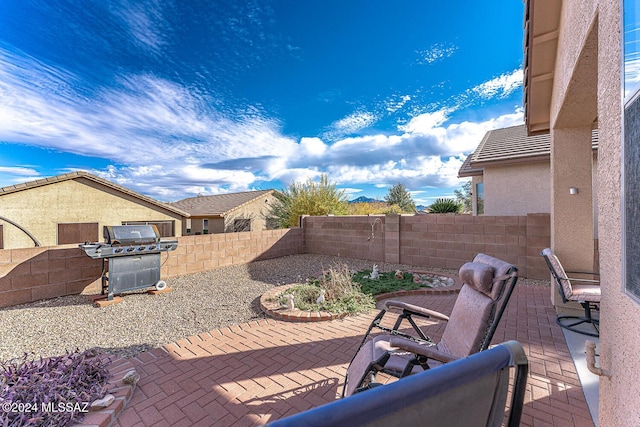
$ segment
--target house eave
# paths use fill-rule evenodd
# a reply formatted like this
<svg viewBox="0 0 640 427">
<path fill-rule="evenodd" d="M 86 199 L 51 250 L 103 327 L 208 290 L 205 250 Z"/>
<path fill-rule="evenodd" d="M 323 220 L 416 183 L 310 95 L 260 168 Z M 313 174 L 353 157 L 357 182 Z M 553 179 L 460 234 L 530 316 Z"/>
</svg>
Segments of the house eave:
<svg viewBox="0 0 640 427">
<path fill-rule="evenodd" d="M 555 0 L 525 0 L 524 34 L 524 80 L 523 84 L 524 96 L 524 112 L 526 128 L 529 135 L 535 135 L 549 132 L 550 128 L 551 100 L 553 91 L 555 64 L 558 44 L 561 7 L 562 2 Z"/>
</svg>

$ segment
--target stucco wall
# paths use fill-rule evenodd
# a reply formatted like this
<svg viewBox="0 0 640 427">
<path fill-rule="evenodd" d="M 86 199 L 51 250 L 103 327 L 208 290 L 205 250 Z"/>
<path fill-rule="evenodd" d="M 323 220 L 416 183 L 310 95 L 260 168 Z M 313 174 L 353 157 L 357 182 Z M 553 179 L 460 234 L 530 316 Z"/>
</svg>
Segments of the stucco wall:
<svg viewBox="0 0 640 427">
<path fill-rule="evenodd" d="M 182 226 L 182 235 L 202 234 L 203 230 L 203 219 L 207 218 L 209 222 L 208 231 L 209 234 L 233 232 L 234 219 L 247 219 L 251 220 L 251 231 L 260 231 L 266 229 L 266 222 L 265 217 L 268 211 L 268 205 L 272 203 L 275 199 L 272 194 L 265 194 L 265 195 L 235 209 L 223 217 L 192 217 L 190 221 L 191 225 L 190 232 L 187 234 L 187 223 L 185 220 Z"/>
<path fill-rule="evenodd" d="M 620 2 L 611 0 L 580 0 L 563 3 L 562 21 L 556 65 L 551 118 L 552 126 L 568 129 L 589 126 L 588 120 L 593 108 L 597 110 L 593 117 L 598 119 L 599 137 L 597 192 L 597 218 L 602 299 L 600 317 L 599 365 L 611 373 L 611 377 L 600 376 L 599 425 L 604 426 L 640 425 L 640 343 L 637 327 L 640 322 L 640 305 L 623 292 L 622 250 L 621 129 L 621 41 Z M 591 44 L 595 38 L 597 50 Z"/>
<path fill-rule="evenodd" d="M 550 169 L 548 160 L 543 162 L 529 163 L 517 165 L 508 165 L 489 167 L 484 168 L 485 215 L 525 215 L 529 213 L 550 213 L 550 182 L 549 175 Z"/>
<path fill-rule="evenodd" d="M 133 221 L 170 220 L 175 221 L 175 234 L 181 236 L 180 216 L 167 210 L 100 185 L 90 180 L 79 178 L 78 179 L 62 181 L 51 184 L 3 195 L 0 200 L 0 215 L 18 223 L 36 237 L 42 246 L 52 246 L 57 244 L 57 223 L 68 223 L 98 222 L 98 234 L 94 240 L 102 240 L 102 225 L 119 225 L 124 221 Z M 4 249 L 34 247 L 33 242 L 24 233 L 6 222 L 4 226 Z"/>
<path fill-rule="evenodd" d="M 266 222 L 265 217 L 268 211 L 269 204 L 273 203 L 275 199 L 272 194 L 265 194 L 265 195 L 237 208 L 225 216 L 225 232 L 232 232 L 235 219 L 251 219 L 251 231 L 257 231 L 266 229 Z"/>
<path fill-rule="evenodd" d="M 599 129 L 600 133 L 598 195 L 598 216 L 602 296 L 601 316 L 600 365 L 612 373 L 611 379 L 600 377 L 600 426 L 640 425 L 640 342 L 638 331 L 640 320 L 640 306 L 622 291 L 622 262 L 621 177 L 620 54 L 620 10 L 618 1 L 600 1 L 599 5 L 598 96 Z"/>
</svg>

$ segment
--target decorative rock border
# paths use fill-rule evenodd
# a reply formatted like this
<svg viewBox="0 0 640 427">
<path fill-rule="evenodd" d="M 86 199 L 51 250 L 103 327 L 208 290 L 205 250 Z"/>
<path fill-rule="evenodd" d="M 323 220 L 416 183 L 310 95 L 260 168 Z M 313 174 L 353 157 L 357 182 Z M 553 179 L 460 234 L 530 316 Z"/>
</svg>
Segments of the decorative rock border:
<svg viewBox="0 0 640 427">
<path fill-rule="evenodd" d="M 316 312 L 302 310 L 295 308 L 293 311 L 283 307 L 276 301 L 276 296 L 297 284 L 289 284 L 276 287 L 264 293 L 260 299 L 260 303 L 262 311 L 269 316 L 280 320 L 294 322 L 314 322 L 338 319 L 346 317 L 346 313 L 340 315 L 324 311 Z M 439 276 L 451 277 L 456 282 L 452 286 L 433 288 L 423 288 L 412 290 L 401 290 L 394 292 L 375 295 L 376 301 L 380 301 L 389 298 L 416 295 L 442 295 L 457 294 L 460 290 L 462 283 L 458 277 L 442 273 L 427 271 L 413 271 L 414 273 L 423 274 L 431 274 Z"/>
<path fill-rule="evenodd" d="M 112 394 L 115 398 L 114 402 L 107 407 L 103 409 L 86 413 L 82 421 L 73 425 L 73 427 L 106 427 L 111 426 L 122 412 L 133 395 L 136 385 L 131 385 L 123 383 L 123 377 L 130 371 L 136 371 L 133 365 L 128 359 L 122 358 L 117 358 L 109 365 L 109 370 L 111 377 L 107 384 L 107 394 Z M 101 357 L 109 357 L 107 354 Z"/>
</svg>

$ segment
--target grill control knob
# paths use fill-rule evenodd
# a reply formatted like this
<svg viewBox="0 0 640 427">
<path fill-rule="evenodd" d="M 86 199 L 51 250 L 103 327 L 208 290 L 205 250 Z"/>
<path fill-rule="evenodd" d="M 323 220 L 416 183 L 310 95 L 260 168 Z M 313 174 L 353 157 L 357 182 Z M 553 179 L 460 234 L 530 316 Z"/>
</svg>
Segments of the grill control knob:
<svg viewBox="0 0 640 427">
<path fill-rule="evenodd" d="M 123 251 L 123 248 L 115 248 L 114 251 L 114 253 L 119 253 Z"/>
<path fill-rule="evenodd" d="M 127 252 L 131 252 L 134 251 L 134 247 L 128 247 L 127 250 Z"/>
<path fill-rule="evenodd" d="M 144 251 L 146 248 L 143 246 L 141 246 L 136 250 L 140 251 Z"/>
<path fill-rule="evenodd" d="M 150 250 L 155 250 L 156 248 L 156 246 L 154 245 L 152 245 L 147 248 Z"/>
</svg>

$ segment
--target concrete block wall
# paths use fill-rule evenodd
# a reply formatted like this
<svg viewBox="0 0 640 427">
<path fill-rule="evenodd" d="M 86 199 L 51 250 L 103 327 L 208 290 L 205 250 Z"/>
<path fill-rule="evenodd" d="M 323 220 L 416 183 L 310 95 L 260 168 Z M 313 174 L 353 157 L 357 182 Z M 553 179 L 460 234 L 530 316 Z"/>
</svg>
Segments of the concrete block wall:
<svg viewBox="0 0 640 427">
<path fill-rule="evenodd" d="M 95 280 L 101 276 L 101 263 L 87 257 L 75 244 L 58 246 L 12 249 L 0 250 L 0 307 L 8 306 L 66 295 L 77 294 L 81 293 L 84 289 L 93 287 L 99 290 L 100 283 Z"/>
<path fill-rule="evenodd" d="M 385 232 L 385 225 L 391 216 L 379 216 L 308 216 L 302 218 L 302 227 L 304 231 L 304 249 L 306 253 L 330 255 L 351 258 L 374 260 L 382 260 L 385 249 L 385 243 L 389 244 L 390 234 Z M 386 234 L 387 241 L 383 238 Z"/>
<path fill-rule="evenodd" d="M 89 258 L 77 245 L 57 246 L 0 250 L 0 307 L 6 307 L 60 296 L 84 293 L 99 293 L 101 289 L 101 281 L 102 261 Z M 161 278 L 167 278 L 263 259 L 275 258 L 302 252 L 302 229 L 288 229 L 238 233 L 233 233 L 178 237 L 178 250 L 161 254 Z"/>
<path fill-rule="evenodd" d="M 550 244 L 550 223 L 549 214 L 531 214 L 524 216 L 480 216 L 445 214 L 428 214 L 424 215 L 388 215 L 384 217 L 363 216 L 345 217 L 305 217 L 303 221 L 305 252 L 359 258 L 378 262 L 399 263 L 428 268 L 442 268 L 457 269 L 480 252 L 502 259 L 517 266 L 522 277 L 548 279 L 550 273 L 538 253 Z M 372 226 L 376 218 L 382 218 L 376 223 L 372 234 Z"/>
<path fill-rule="evenodd" d="M 294 228 L 292 229 L 256 231 L 246 232 L 185 236 L 178 238 L 178 248 L 170 253 L 163 266 L 161 273 L 162 277 L 174 277 L 228 266 L 241 264 L 257 260 L 274 258 L 302 253 L 302 230 Z M 162 254 L 162 260 L 165 261 L 166 254 Z"/>
<path fill-rule="evenodd" d="M 169 278 L 252 261 L 303 253 L 322 254 L 369 260 L 376 262 L 400 263 L 427 268 L 444 268 L 457 269 L 479 252 L 498 257 L 516 265 L 522 277 L 549 279 L 549 272 L 538 252 L 550 244 L 550 223 L 548 214 L 536 214 L 524 216 L 495 217 L 445 214 L 423 215 L 349 216 L 303 217 L 302 228 L 178 237 L 178 250 L 161 254 L 162 265 L 161 278 Z M 65 295 L 100 292 L 102 262 L 88 257 L 75 245 L 0 250 L 0 308 Z"/>
</svg>

